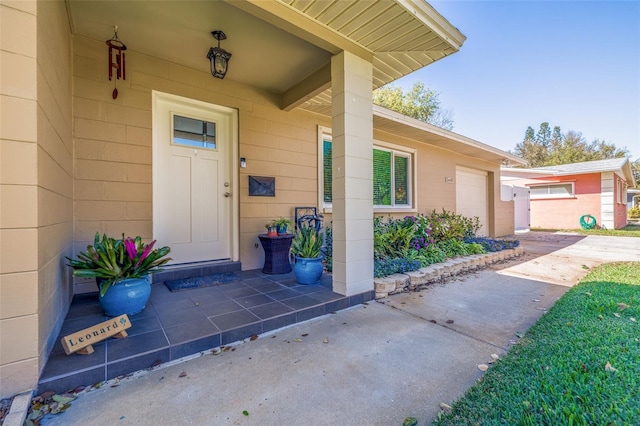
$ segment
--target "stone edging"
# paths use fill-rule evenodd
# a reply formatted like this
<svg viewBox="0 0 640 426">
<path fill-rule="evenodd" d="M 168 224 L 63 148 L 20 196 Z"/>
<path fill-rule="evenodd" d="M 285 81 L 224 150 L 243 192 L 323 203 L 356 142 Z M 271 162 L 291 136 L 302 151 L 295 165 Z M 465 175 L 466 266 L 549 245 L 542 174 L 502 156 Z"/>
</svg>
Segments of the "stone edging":
<svg viewBox="0 0 640 426">
<path fill-rule="evenodd" d="M 25 422 L 30 406 L 33 393 L 32 391 L 28 391 L 14 396 L 9 412 L 2 423 L 3 426 L 22 426 Z"/>
<path fill-rule="evenodd" d="M 444 262 L 433 264 L 415 271 L 404 273 L 393 274 L 386 277 L 374 279 L 375 299 L 381 299 L 393 294 L 409 291 L 416 290 L 431 283 L 440 281 L 448 277 L 475 270 L 491 264 L 521 256 L 525 252 L 521 246 L 515 248 L 502 251 L 449 259 Z"/>
</svg>

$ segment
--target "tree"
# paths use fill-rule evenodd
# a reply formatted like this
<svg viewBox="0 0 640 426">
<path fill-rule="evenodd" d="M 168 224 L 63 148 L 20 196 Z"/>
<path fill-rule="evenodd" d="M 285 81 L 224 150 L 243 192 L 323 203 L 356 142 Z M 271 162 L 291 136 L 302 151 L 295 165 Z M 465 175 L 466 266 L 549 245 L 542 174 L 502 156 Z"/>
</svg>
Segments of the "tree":
<svg viewBox="0 0 640 426">
<path fill-rule="evenodd" d="M 516 145 L 515 154 L 528 161 L 526 166 L 534 168 L 543 166 L 546 162 L 548 157 L 548 150 L 542 143 L 538 143 L 533 129 L 530 125 L 526 130 L 523 142 Z"/>
<path fill-rule="evenodd" d="M 636 184 L 636 188 L 640 188 L 640 158 L 638 158 L 635 162 L 631 162 L 631 165 L 633 174 Z"/>
<path fill-rule="evenodd" d="M 587 142 L 580 132 L 572 131 L 563 134 L 559 126 L 555 126 L 552 133 L 548 122 L 543 122 L 534 138 L 534 131 L 530 126 L 526 129 L 523 141 L 516 145 L 515 153 L 527 161 L 527 167 L 538 167 L 572 163 L 624 157 L 628 155 L 628 150 L 624 148 L 618 148 L 612 143 L 597 139 L 591 142 Z"/>
<path fill-rule="evenodd" d="M 553 133 L 551 138 L 551 142 L 552 146 L 557 146 L 562 143 L 562 141 L 564 137 L 559 126 L 555 126 L 553 130 Z"/>
<path fill-rule="evenodd" d="M 535 142 L 541 145 L 548 150 L 550 144 L 551 136 L 551 130 L 548 122 L 544 122 L 540 124 L 539 132 L 536 135 Z"/>
<path fill-rule="evenodd" d="M 405 93 L 402 88 L 392 85 L 387 85 L 373 91 L 373 103 L 382 106 L 400 113 L 451 131 L 454 126 L 452 111 L 440 108 L 439 93 L 431 89 L 426 88 L 423 82 L 416 81 L 410 90 Z"/>
</svg>

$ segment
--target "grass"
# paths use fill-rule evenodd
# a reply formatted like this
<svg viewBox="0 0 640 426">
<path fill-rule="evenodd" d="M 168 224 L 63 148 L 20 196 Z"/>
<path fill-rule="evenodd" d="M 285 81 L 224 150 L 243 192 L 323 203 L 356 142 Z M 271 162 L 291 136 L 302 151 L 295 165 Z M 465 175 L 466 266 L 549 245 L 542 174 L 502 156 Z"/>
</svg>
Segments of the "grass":
<svg viewBox="0 0 640 426">
<path fill-rule="evenodd" d="M 580 228 L 578 229 L 557 229 L 535 228 L 530 230 L 534 232 L 536 231 L 545 232 L 570 232 L 579 234 L 584 235 L 592 235 L 615 236 L 635 237 L 640 238 L 640 225 L 629 224 L 625 227 L 620 229 L 600 229 L 584 230 Z"/>
<path fill-rule="evenodd" d="M 454 404 L 452 411 L 436 420 L 433 425 L 536 425 L 540 424 L 587 425 L 640 425 L 640 262 L 622 262 L 603 265 L 593 270 L 575 287 L 569 290 L 512 348 L 507 355 L 488 370 L 483 379 Z"/>
</svg>

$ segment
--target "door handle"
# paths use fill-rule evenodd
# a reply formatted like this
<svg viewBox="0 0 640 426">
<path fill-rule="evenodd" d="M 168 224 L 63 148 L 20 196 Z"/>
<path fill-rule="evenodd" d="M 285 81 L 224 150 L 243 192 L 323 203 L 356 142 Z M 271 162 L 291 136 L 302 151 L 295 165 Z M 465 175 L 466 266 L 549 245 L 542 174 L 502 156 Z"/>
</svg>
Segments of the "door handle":
<svg viewBox="0 0 640 426">
<path fill-rule="evenodd" d="M 228 198 L 228 196 L 229 198 L 231 194 L 230 193 L 230 192 L 226 192 L 225 191 L 224 196 Z"/>
</svg>

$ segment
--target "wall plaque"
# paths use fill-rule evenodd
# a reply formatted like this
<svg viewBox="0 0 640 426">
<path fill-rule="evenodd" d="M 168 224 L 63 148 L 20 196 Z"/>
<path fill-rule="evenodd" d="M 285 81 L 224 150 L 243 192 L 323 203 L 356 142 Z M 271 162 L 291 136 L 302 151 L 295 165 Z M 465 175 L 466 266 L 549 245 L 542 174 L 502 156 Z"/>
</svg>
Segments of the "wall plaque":
<svg viewBox="0 0 640 426">
<path fill-rule="evenodd" d="M 268 196 L 275 197 L 275 177 L 249 176 L 249 196 Z"/>
</svg>

